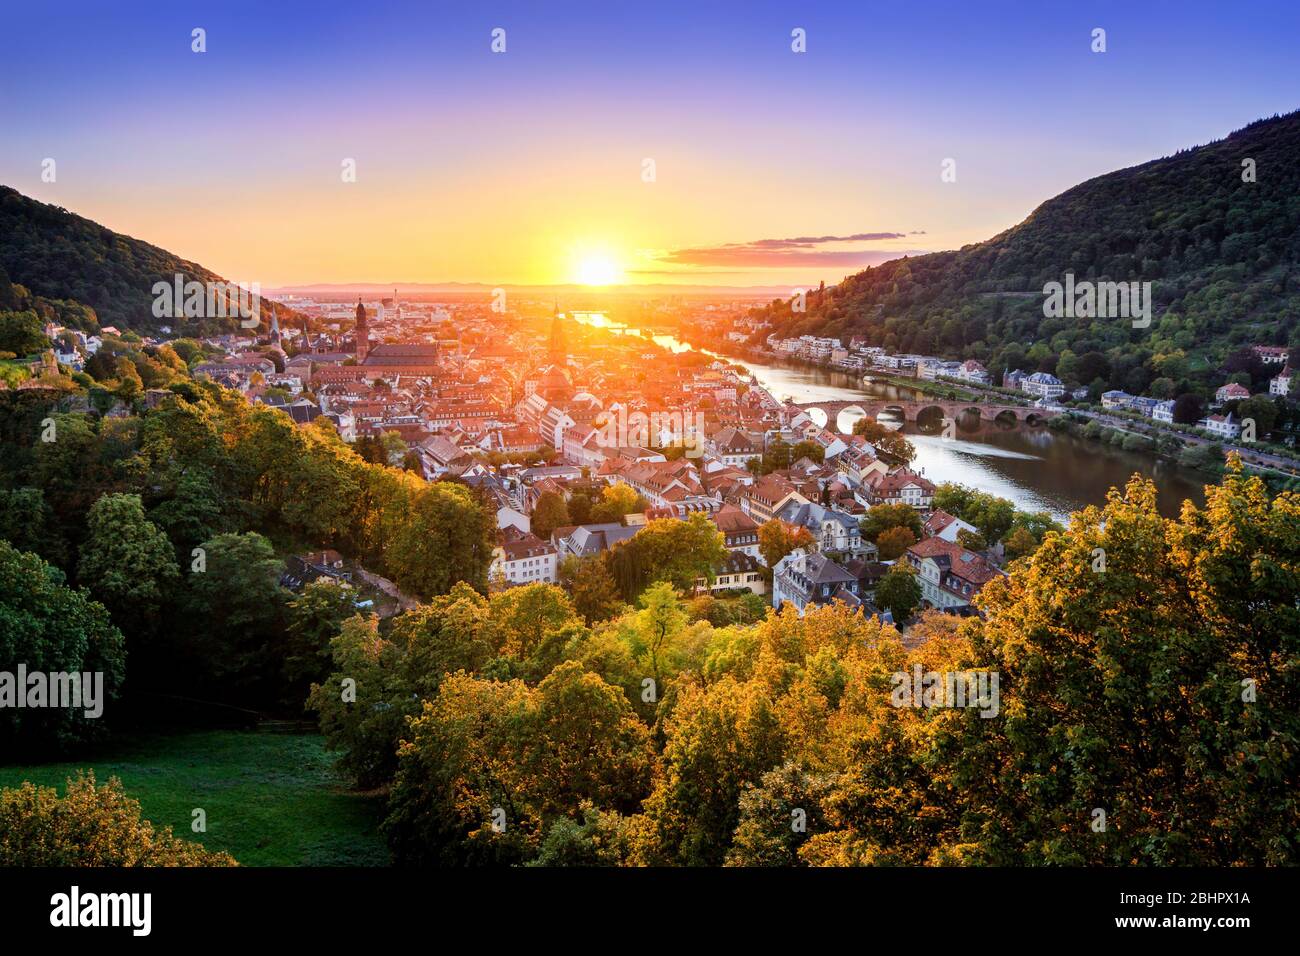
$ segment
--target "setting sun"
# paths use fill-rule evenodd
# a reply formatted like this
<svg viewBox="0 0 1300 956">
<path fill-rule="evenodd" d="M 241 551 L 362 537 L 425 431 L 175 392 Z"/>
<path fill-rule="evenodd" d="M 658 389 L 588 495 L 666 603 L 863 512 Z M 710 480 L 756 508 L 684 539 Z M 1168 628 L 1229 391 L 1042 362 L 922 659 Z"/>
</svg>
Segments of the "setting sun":
<svg viewBox="0 0 1300 956">
<path fill-rule="evenodd" d="M 622 277 L 622 270 L 611 256 L 600 254 L 584 256 L 579 262 L 575 274 L 576 281 L 582 284 L 600 286 L 614 284 L 620 281 Z"/>
</svg>

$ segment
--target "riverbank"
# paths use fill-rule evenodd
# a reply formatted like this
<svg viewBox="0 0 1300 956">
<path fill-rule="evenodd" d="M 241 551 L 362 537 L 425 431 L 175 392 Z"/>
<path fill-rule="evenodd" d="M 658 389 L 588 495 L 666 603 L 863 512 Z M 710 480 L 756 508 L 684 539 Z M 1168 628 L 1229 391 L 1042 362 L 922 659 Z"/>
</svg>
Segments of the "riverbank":
<svg viewBox="0 0 1300 956">
<path fill-rule="evenodd" d="M 1121 445 L 1107 445 L 1043 426 L 1004 427 L 991 422 L 958 421 L 956 435 L 947 439 L 903 426 L 917 453 L 912 467 L 935 483 L 952 481 L 1008 499 L 1021 511 L 1049 513 L 1057 521 L 1067 521 L 1070 514 L 1089 505 L 1102 505 L 1111 487 L 1124 487 L 1135 472 L 1156 482 L 1161 513 L 1173 518 L 1189 498 L 1202 505 L 1207 475 L 1142 451 L 1126 450 Z M 775 398 L 800 403 L 914 398 L 926 394 L 919 386 L 946 388 L 949 384 L 892 376 L 888 382 L 865 379 L 862 372 L 834 369 L 824 365 L 797 360 L 773 361 L 769 352 L 754 358 L 754 350 L 740 348 L 734 343 L 695 344 L 669 336 L 657 336 L 654 342 L 673 351 L 695 350 L 742 368 Z M 623 332 L 640 336 L 639 330 L 623 327 Z"/>
</svg>

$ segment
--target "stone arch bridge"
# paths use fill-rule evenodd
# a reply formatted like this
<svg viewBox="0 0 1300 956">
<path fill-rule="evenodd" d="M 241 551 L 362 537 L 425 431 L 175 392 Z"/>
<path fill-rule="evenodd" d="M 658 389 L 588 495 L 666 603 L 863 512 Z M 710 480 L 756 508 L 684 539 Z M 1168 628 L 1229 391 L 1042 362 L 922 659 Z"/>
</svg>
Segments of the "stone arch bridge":
<svg viewBox="0 0 1300 956">
<path fill-rule="evenodd" d="M 827 417 L 827 428 L 837 429 L 839 416 L 845 409 L 860 411 L 874 421 L 881 412 L 889 411 L 900 415 L 905 422 L 915 423 L 923 413 L 937 408 L 942 418 L 956 421 L 968 412 L 975 412 L 983 421 L 991 421 L 1010 415 L 1017 424 L 1032 424 L 1043 421 L 1051 415 L 1040 408 L 1017 405 L 982 404 L 977 402 L 930 399 L 912 400 L 829 401 L 793 403 L 793 407 L 806 411 L 820 409 Z"/>
</svg>

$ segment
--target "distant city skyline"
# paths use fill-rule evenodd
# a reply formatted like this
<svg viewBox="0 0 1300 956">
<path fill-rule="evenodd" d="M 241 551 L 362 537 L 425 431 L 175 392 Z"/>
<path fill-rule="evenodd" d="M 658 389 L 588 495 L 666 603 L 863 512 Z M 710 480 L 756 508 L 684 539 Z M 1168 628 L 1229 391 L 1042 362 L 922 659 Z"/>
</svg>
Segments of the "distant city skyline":
<svg viewBox="0 0 1300 956">
<path fill-rule="evenodd" d="M 1300 11 L 1285 2 L 1237 5 L 1227 19 L 1218 3 L 1092 4 L 1085 12 L 1009 2 L 989 11 L 945 2 L 904 9 L 840 3 L 797 9 L 784 4 L 658 5 L 653 19 L 605 4 L 503 4 L 454 10 L 407 3 L 327 10 L 312 4 L 229 3 L 209 8 L 145 2 L 130 19 L 94 4 L 73 1 L 55 18 L 39 6 L 6 11 L 15 42 L 0 102 L 6 136 L 0 182 L 198 262 L 231 279 L 276 288 L 322 284 L 649 285 L 779 288 L 833 282 L 884 259 L 980 242 L 1024 219 L 1040 202 L 1086 179 L 1218 138 L 1256 119 L 1300 106 L 1293 45 Z M 1106 53 L 1091 52 L 1092 29 L 1106 29 Z M 506 53 L 492 53 L 492 30 L 505 29 Z M 791 52 L 795 28 L 806 31 L 807 53 Z M 193 29 L 204 29 L 205 53 L 191 51 Z M 956 182 L 940 179 L 946 159 L 955 160 Z M 42 181 L 44 160 L 57 163 L 54 182 Z M 356 182 L 342 181 L 346 161 L 355 161 Z"/>
</svg>

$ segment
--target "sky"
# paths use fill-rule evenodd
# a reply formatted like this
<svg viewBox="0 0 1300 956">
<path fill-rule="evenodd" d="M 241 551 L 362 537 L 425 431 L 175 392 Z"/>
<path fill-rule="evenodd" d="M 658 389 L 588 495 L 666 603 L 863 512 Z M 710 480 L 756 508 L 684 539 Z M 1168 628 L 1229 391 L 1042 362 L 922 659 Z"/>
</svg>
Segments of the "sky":
<svg viewBox="0 0 1300 956">
<path fill-rule="evenodd" d="M 1300 4 L 1293 2 L 978 2 L 508 3 L 91 2 L 5 3 L 6 65 L 0 80 L 0 182 L 203 264 L 229 279 L 272 287 L 318 282 L 683 283 L 734 286 L 829 284 L 886 258 L 979 242 L 1019 222 L 1044 200 L 1086 179 L 1222 137 L 1255 119 L 1300 108 Z M 1095 28 L 1105 29 L 1106 52 L 1092 52 Z M 192 51 L 195 28 L 205 30 L 206 53 Z M 505 30 L 505 53 L 491 50 L 495 29 Z M 804 30 L 806 53 L 791 50 L 795 29 Z M 55 182 L 41 180 L 46 159 L 54 159 Z"/>
</svg>

